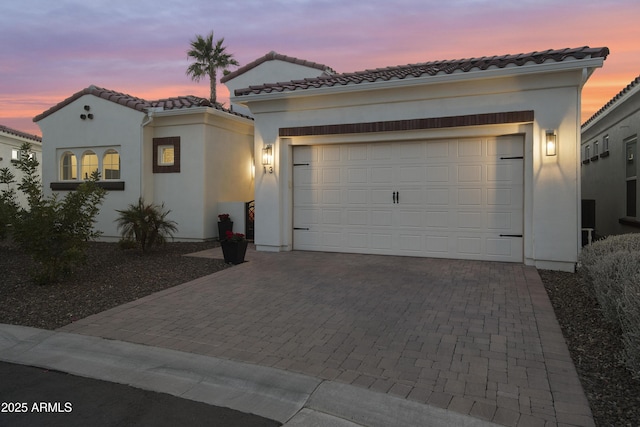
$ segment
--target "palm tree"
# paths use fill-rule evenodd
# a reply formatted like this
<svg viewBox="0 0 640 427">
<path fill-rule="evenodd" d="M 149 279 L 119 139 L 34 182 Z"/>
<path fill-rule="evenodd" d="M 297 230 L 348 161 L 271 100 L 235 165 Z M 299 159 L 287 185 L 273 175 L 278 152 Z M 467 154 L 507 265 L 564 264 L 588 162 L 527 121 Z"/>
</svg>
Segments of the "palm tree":
<svg viewBox="0 0 640 427">
<path fill-rule="evenodd" d="M 237 66 L 240 64 L 233 58 L 233 55 L 225 52 L 226 47 L 223 46 L 224 38 L 217 40 L 214 47 L 213 39 L 214 35 L 212 30 L 204 39 L 201 35 L 196 35 L 196 39 L 191 41 L 191 49 L 187 52 L 188 58 L 193 58 L 195 62 L 188 67 L 186 74 L 197 82 L 204 77 L 209 77 L 210 81 L 210 99 L 211 103 L 216 104 L 217 69 L 221 69 L 226 72 L 228 67 L 232 65 Z"/>
<path fill-rule="evenodd" d="M 137 204 L 130 204 L 126 210 L 115 210 L 120 214 L 116 221 L 123 238 L 127 240 L 135 240 L 140 246 L 144 253 L 155 244 L 164 244 L 168 237 L 172 237 L 173 233 L 177 231 L 177 222 L 167 219 L 168 214 L 172 211 L 164 209 L 164 203 L 157 205 L 152 203 L 148 204 L 140 197 Z"/>
</svg>

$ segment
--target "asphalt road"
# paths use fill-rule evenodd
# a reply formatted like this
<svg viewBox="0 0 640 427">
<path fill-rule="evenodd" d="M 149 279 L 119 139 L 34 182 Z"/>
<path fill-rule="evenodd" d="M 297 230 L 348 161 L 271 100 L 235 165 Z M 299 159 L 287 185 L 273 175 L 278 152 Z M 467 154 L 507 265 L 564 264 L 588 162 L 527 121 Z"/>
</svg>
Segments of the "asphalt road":
<svg viewBox="0 0 640 427">
<path fill-rule="evenodd" d="M 110 426 L 171 426 L 212 426 L 271 427 L 280 426 L 281 423 L 258 416 L 237 411 L 179 398 L 166 394 L 143 390 L 128 386 L 76 376 L 65 373 L 27 366 L 0 362 L 0 426 L 16 427 L 25 426 L 90 426 L 95 427 Z"/>
</svg>

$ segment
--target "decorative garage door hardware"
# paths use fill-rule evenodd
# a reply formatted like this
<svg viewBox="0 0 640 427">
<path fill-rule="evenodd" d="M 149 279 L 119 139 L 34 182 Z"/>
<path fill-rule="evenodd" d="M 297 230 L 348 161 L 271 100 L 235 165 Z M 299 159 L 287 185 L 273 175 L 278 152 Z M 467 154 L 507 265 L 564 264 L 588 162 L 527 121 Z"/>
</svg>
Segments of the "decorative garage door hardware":
<svg viewBox="0 0 640 427">
<path fill-rule="evenodd" d="M 394 204 L 398 204 L 399 202 L 399 191 L 394 191 L 393 194 L 393 202 Z"/>
<path fill-rule="evenodd" d="M 524 236 L 521 234 L 500 234 L 500 237 L 518 237 L 522 238 Z"/>
<path fill-rule="evenodd" d="M 523 156 L 512 156 L 508 157 L 500 157 L 501 160 L 512 159 L 523 159 Z"/>
</svg>

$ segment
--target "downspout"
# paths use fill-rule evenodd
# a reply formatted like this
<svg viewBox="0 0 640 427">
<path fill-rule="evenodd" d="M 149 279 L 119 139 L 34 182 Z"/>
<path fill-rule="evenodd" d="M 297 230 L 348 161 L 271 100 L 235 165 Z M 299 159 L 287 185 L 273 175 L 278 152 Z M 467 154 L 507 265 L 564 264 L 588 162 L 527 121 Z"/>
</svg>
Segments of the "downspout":
<svg viewBox="0 0 640 427">
<path fill-rule="evenodd" d="M 148 109 L 146 119 L 141 123 L 140 146 L 140 151 L 141 159 L 139 179 L 139 192 L 140 190 L 139 198 L 142 198 L 144 195 L 144 168 L 145 164 L 144 153 L 144 128 L 148 125 L 153 122 L 154 118 L 154 111 Z"/>
<path fill-rule="evenodd" d="M 576 261 L 575 268 L 576 272 L 579 265 L 579 258 L 582 248 L 582 196 L 581 179 L 582 175 L 581 168 L 581 149 L 582 137 L 581 133 L 582 93 L 583 88 L 593 71 L 590 72 L 585 66 L 582 70 L 581 80 L 578 95 L 579 114 L 577 118 L 577 125 L 578 145 L 576 148 L 577 176 L 577 191 L 578 195 L 577 206 L 578 231 L 577 248 L 578 260 Z"/>
</svg>

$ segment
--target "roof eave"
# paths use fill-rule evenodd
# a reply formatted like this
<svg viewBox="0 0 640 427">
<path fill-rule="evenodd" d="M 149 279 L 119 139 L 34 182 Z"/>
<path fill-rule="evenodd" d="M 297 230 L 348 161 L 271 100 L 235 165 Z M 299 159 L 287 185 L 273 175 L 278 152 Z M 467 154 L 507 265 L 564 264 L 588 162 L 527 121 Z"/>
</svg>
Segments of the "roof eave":
<svg viewBox="0 0 640 427">
<path fill-rule="evenodd" d="M 370 82 L 293 90 L 276 91 L 267 93 L 238 95 L 230 97 L 232 102 L 245 105 L 250 102 L 275 100 L 285 98 L 295 98 L 316 95 L 324 95 L 404 87 L 418 86 L 466 81 L 481 80 L 522 75 L 592 69 L 602 67 L 605 58 L 597 57 L 588 59 L 570 60 L 559 62 L 546 62 L 542 64 L 534 64 L 482 70 L 473 70 L 465 72 L 457 72 L 449 74 L 441 73 L 434 76 L 424 75 L 419 77 Z"/>
<path fill-rule="evenodd" d="M 160 111 L 150 111 L 147 113 L 157 118 L 166 117 L 173 117 L 182 115 L 201 114 L 211 114 L 219 117 L 233 120 L 242 123 L 249 124 L 253 124 L 253 119 L 247 116 L 235 114 L 207 106 L 203 106 L 199 107 L 191 107 L 185 108 L 167 109 Z"/>
<path fill-rule="evenodd" d="M 614 112 L 617 108 L 624 104 L 628 101 L 634 96 L 640 92 L 640 85 L 637 85 L 627 92 L 621 97 L 615 100 L 609 105 L 600 112 L 595 115 L 585 124 L 581 128 L 581 133 L 584 133 L 593 127 L 605 118 L 610 114 Z"/>
</svg>

